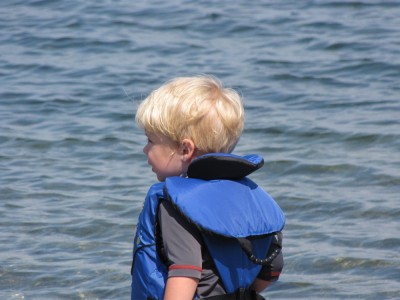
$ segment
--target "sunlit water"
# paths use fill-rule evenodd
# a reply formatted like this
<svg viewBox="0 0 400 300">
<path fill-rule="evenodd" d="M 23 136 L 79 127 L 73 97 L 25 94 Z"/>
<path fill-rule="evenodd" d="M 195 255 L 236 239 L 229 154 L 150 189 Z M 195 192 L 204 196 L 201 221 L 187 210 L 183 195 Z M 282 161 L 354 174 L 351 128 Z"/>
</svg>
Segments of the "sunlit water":
<svg viewBox="0 0 400 300">
<path fill-rule="evenodd" d="M 233 2 L 201 1 L 194 3 L 183 1 L 19 1 L 4 0 L 0 7 L 0 299 L 128 299 L 130 294 L 130 269 L 133 235 L 145 192 L 155 179 L 142 152 L 145 139 L 134 123 L 134 113 L 139 102 L 153 89 L 172 77 L 206 73 L 216 75 L 228 86 L 238 89 L 243 96 L 247 115 L 246 128 L 235 154 L 259 153 L 265 158 L 265 167 L 251 176 L 274 197 L 284 210 L 287 218 L 284 243 L 285 268 L 280 280 L 263 295 L 272 299 L 400 299 L 400 210 L 399 203 L 400 179 L 400 1 L 239 1 Z"/>
</svg>

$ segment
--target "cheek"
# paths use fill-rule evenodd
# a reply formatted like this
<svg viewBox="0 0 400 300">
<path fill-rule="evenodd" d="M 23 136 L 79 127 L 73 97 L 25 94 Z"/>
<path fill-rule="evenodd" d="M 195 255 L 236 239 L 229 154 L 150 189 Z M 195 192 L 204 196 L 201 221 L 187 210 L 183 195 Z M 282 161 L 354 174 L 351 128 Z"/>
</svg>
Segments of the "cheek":
<svg viewBox="0 0 400 300">
<path fill-rule="evenodd" d="M 159 159 L 159 153 L 157 147 L 155 147 L 151 145 L 146 145 L 143 150 L 144 153 L 146 154 L 147 158 L 148 161 L 151 165 L 156 164 Z"/>
</svg>

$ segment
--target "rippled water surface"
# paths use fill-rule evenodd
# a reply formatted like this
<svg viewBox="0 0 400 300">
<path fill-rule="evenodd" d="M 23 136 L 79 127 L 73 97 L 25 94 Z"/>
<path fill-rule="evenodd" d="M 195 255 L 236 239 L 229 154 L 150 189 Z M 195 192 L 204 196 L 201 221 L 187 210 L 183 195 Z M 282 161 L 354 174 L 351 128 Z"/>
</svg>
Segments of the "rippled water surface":
<svg viewBox="0 0 400 300">
<path fill-rule="evenodd" d="M 285 211 L 287 219 L 284 244 L 285 268 L 280 280 L 263 294 L 270 299 L 400 299 L 400 205 L 400 1 L 230 1 L 98 1 L 2 0 L 0 8 L 0 299 L 128 299 L 130 292 L 130 267 L 133 235 L 145 192 L 155 179 L 142 152 L 144 137 L 134 124 L 134 115 L 138 102 L 167 79 L 177 76 L 207 73 L 216 75 L 228 86 L 238 89 L 243 96 L 247 115 L 246 128 L 235 154 L 259 153 L 266 159 L 265 167 L 251 176 L 275 198 Z"/>
</svg>

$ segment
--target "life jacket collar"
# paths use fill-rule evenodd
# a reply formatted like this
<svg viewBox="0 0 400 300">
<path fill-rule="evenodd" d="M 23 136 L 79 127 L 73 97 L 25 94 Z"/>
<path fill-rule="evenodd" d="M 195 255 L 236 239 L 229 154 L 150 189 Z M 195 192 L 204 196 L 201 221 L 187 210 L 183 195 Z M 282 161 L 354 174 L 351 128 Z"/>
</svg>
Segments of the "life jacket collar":
<svg viewBox="0 0 400 300">
<path fill-rule="evenodd" d="M 264 165 L 264 160 L 261 156 L 254 154 L 244 156 L 240 156 L 226 153 L 210 153 L 198 157 L 191 163 L 186 174 L 190 178 L 196 178 L 206 180 L 222 179 L 231 180 L 239 180 L 259 169 Z"/>
</svg>

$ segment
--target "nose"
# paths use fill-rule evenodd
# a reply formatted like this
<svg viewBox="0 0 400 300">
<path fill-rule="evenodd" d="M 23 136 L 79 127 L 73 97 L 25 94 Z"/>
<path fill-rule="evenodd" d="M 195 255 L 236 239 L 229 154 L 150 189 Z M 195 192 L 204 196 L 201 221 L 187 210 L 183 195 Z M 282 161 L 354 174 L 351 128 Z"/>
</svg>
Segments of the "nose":
<svg viewBox="0 0 400 300">
<path fill-rule="evenodd" d="M 148 147 L 149 149 L 148 144 L 146 144 L 143 149 L 143 151 L 147 156 L 148 152 Z"/>
</svg>

